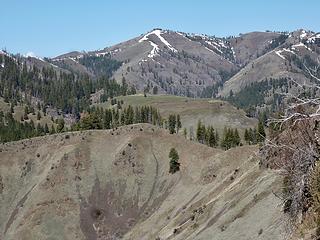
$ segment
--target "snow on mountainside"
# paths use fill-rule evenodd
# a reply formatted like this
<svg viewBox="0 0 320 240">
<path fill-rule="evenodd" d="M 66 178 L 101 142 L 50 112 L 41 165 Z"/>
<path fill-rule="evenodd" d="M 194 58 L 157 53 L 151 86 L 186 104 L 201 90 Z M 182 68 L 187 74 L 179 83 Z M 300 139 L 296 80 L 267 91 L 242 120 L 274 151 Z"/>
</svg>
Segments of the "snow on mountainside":
<svg viewBox="0 0 320 240">
<path fill-rule="evenodd" d="M 229 97 L 231 89 L 234 94 L 246 89 L 257 86 L 256 83 L 261 83 L 267 80 L 273 79 L 274 81 L 285 80 L 288 82 L 282 83 L 290 89 L 280 89 L 280 91 L 295 91 L 294 87 L 291 90 L 292 82 L 299 83 L 312 82 L 314 79 L 314 74 L 320 74 L 316 72 L 311 72 L 307 69 L 314 69 L 311 71 L 316 71 L 320 60 L 320 42 L 319 40 L 320 34 L 304 30 L 299 30 L 289 33 L 284 33 L 275 40 L 279 43 L 276 45 L 274 41 L 269 43 L 272 48 L 268 48 L 268 51 L 252 61 L 244 67 L 235 75 L 225 83 L 219 94 L 220 96 Z"/>
<path fill-rule="evenodd" d="M 148 54 L 152 56 L 151 58 L 156 54 L 159 49 L 158 45 L 149 40 L 148 36 L 152 35 L 153 34 L 157 36 L 163 44 L 171 50 L 171 51 L 176 52 L 177 52 L 177 50 L 171 46 L 171 44 L 167 42 L 163 36 L 161 36 L 162 30 L 158 29 L 156 29 L 151 32 L 144 35 L 144 37 L 139 40 L 139 43 L 146 41 L 149 41 L 153 48 L 150 54 Z"/>
<path fill-rule="evenodd" d="M 213 97 L 218 95 L 227 96 L 232 89 L 236 93 L 251 83 L 263 81 L 267 77 L 298 77 L 302 80 L 306 78 L 300 69 L 288 66 L 288 61 L 297 56 L 302 58 L 308 56 L 315 61 L 319 55 L 320 34 L 302 29 L 290 33 L 284 32 L 254 32 L 227 37 L 218 37 L 201 34 L 194 34 L 168 30 L 155 29 L 127 41 L 95 51 L 85 52 L 76 51 L 64 54 L 51 59 L 43 59 L 29 54 L 26 59 L 31 64 L 36 64 L 41 67 L 50 66 L 60 70 L 82 74 L 86 74 L 94 78 L 100 77 L 103 72 L 104 65 L 99 63 L 109 61 L 105 59 L 120 61 L 120 66 L 110 77 L 121 83 L 124 78 L 129 85 L 134 85 L 138 91 L 157 87 L 159 93 L 163 93 L 196 97 Z"/>
<path fill-rule="evenodd" d="M 147 87 L 151 90 L 154 86 L 158 86 L 159 92 L 181 95 L 196 96 L 201 96 L 205 88 L 213 85 L 222 84 L 227 75 L 237 71 L 238 67 L 234 64 L 233 60 L 231 47 L 226 42 L 219 39 L 207 37 L 202 39 L 193 39 L 191 35 L 179 32 L 167 30 L 155 29 L 141 36 L 116 45 L 100 50 L 86 53 L 74 52 L 62 55 L 52 59 L 52 61 L 59 66 L 65 66 L 76 71 L 89 72 L 78 60 L 85 56 L 94 57 L 109 57 L 118 61 L 122 62 L 122 66 L 114 73 L 113 78 L 120 82 L 125 78 L 129 84 L 135 85 L 138 90 L 142 90 Z M 94 75 L 96 73 L 90 72 Z"/>
</svg>

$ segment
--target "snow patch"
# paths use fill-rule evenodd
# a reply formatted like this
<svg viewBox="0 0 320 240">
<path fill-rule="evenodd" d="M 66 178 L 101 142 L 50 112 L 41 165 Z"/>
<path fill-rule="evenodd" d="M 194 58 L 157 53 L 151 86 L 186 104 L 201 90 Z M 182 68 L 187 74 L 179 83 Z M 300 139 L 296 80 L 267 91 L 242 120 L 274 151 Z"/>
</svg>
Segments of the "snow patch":
<svg viewBox="0 0 320 240">
<path fill-rule="evenodd" d="M 102 56 L 104 56 L 108 54 L 115 55 L 117 53 L 122 51 L 122 49 L 118 48 L 117 49 L 109 51 L 101 52 L 99 52 L 95 54 L 97 57 Z"/>
<path fill-rule="evenodd" d="M 222 54 L 224 53 L 215 45 L 217 45 L 214 41 L 213 43 L 207 40 L 205 42 L 216 49 L 216 50 Z"/>
<path fill-rule="evenodd" d="M 176 52 L 178 51 L 173 47 L 172 47 L 170 43 L 166 41 L 166 39 L 162 36 L 160 35 L 163 33 L 162 30 L 157 29 L 150 32 L 143 36 L 144 37 L 140 39 L 139 42 L 140 43 L 144 41 L 150 40 L 149 39 L 148 37 L 153 34 L 157 36 L 163 44 L 165 44 L 171 51 Z M 150 41 L 149 41 L 150 43 L 152 42 Z M 154 47 L 152 44 L 151 45 Z"/>
<path fill-rule="evenodd" d="M 307 35 L 306 31 L 304 30 L 302 30 L 302 33 L 300 35 L 300 39 L 304 39 Z"/>
<path fill-rule="evenodd" d="M 204 48 L 211 52 L 217 54 L 215 52 L 207 47 Z"/>
<path fill-rule="evenodd" d="M 320 33 L 319 33 L 317 34 L 316 34 L 312 36 L 309 38 L 308 37 L 307 43 L 316 43 L 314 42 L 319 41 L 320 43 Z"/>
<path fill-rule="evenodd" d="M 60 68 L 58 66 L 51 63 L 50 64 L 50 65 L 56 68 Z"/>
<path fill-rule="evenodd" d="M 102 52 L 94 54 L 98 57 L 100 56 L 104 56 L 110 52 Z"/>
<path fill-rule="evenodd" d="M 187 39 L 187 40 L 191 42 L 192 40 L 189 38 L 188 38 L 186 34 L 180 32 L 176 32 L 177 34 Z"/>
<path fill-rule="evenodd" d="M 281 56 L 282 50 L 275 51 L 275 53 L 281 58 L 285 60 L 287 59 L 282 55 Z"/>
<path fill-rule="evenodd" d="M 285 60 L 287 59 L 281 54 L 284 52 L 288 52 L 294 54 L 296 53 L 291 50 L 286 48 L 281 49 L 283 50 L 278 50 L 274 52 L 281 58 Z"/>
<path fill-rule="evenodd" d="M 31 52 L 29 52 L 25 54 L 24 57 L 28 58 L 29 57 L 37 59 L 43 62 L 46 62 L 42 59 L 44 58 L 38 57 L 35 53 Z"/>
<path fill-rule="evenodd" d="M 55 61 L 53 62 L 57 61 L 61 61 L 68 60 L 68 59 L 78 63 L 76 60 L 80 59 L 84 57 L 84 55 L 79 55 L 75 57 L 65 57 L 52 59 L 52 61 Z"/>
<path fill-rule="evenodd" d="M 148 55 L 149 58 L 153 58 L 154 56 L 158 55 L 159 49 L 158 45 L 151 41 L 149 41 L 151 45 L 153 48 L 149 54 Z"/>
<path fill-rule="evenodd" d="M 0 54 L 3 55 L 10 57 L 11 57 L 7 52 L 0 50 Z"/>
<path fill-rule="evenodd" d="M 301 42 L 299 43 L 291 46 L 291 47 L 292 50 L 296 50 L 297 47 L 304 47 L 310 51 L 313 51 L 311 49 Z"/>
<path fill-rule="evenodd" d="M 231 47 L 232 53 L 235 60 L 236 58 L 236 54 L 233 47 Z"/>
</svg>

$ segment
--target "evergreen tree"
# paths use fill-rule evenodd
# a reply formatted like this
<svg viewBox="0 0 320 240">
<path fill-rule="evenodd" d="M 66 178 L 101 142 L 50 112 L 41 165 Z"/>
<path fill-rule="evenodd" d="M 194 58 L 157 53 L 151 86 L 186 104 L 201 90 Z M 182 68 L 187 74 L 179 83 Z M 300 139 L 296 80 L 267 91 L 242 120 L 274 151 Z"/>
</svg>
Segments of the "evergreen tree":
<svg viewBox="0 0 320 240">
<path fill-rule="evenodd" d="M 58 118 L 57 125 L 57 132 L 59 133 L 63 131 L 64 127 L 64 125 L 65 123 L 63 118 L 59 119 Z"/>
<path fill-rule="evenodd" d="M 199 142 L 203 144 L 205 143 L 205 136 L 206 134 L 205 125 L 201 123 L 201 122 L 199 119 L 197 126 L 196 136 L 198 141 Z"/>
<path fill-rule="evenodd" d="M 233 137 L 234 143 L 235 146 L 239 146 L 241 142 L 241 139 L 239 135 L 238 130 L 239 129 L 235 128 Z"/>
<path fill-rule="evenodd" d="M 171 148 L 170 153 L 169 151 L 170 165 L 169 173 L 175 174 L 174 173 L 180 170 L 179 156 L 178 153 L 175 148 Z"/>
<path fill-rule="evenodd" d="M 210 126 L 207 128 L 207 132 L 206 136 L 207 134 L 206 141 L 208 146 L 212 147 L 216 146 L 216 143 L 215 132 L 212 126 Z"/>
<path fill-rule="evenodd" d="M 177 133 L 179 132 L 179 128 L 180 130 L 182 126 L 180 118 L 180 117 L 179 113 L 176 117 L 176 125 Z"/>
<path fill-rule="evenodd" d="M 172 114 L 170 114 L 169 117 L 168 122 L 168 126 L 170 134 L 174 134 L 176 132 L 175 128 L 176 130 L 176 116 Z"/>
</svg>

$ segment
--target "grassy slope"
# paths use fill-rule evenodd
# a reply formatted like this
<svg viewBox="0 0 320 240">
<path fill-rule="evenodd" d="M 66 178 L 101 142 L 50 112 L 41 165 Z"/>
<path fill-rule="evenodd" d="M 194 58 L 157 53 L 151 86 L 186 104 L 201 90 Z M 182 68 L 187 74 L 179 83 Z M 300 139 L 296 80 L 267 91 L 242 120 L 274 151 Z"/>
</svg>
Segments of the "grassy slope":
<svg viewBox="0 0 320 240">
<path fill-rule="evenodd" d="M 245 128 L 254 127 L 258 124 L 256 119 L 246 117 L 245 112 L 240 110 L 228 103 L 220 100 L 206 99 L 197 99 L 168 95 L 148 95 L 146 98 L 142 95 L 129 95 L 131 96 L 117 97 L 118 100 L 123 100 L 125 106 L 129 104 L 133 106 L 142 105 L 150 105 L 158 108 L 163 117 L 168 117 L 168 115 L 173 113 L 180 114 L 183 127 L 187 128 L 188 134 L 190 127 L 193 127 L 195 133 L 198 120 L 200 120 L 207 125 L 211 125 L 221 133 L 223 130 L 224 126 L 235 128 L 235 127 L 239 129 L 242 135 Z M 110 102 L 98 104 L 101 107 L 111 107 Z"/>
<path fill-rule="evenodd" d="M 47 122 L 48 127 L 50 128 L 53 123 L 51 120 L 51 117 L 48 115 L 44 116 L 42 109 L 40 112 L 41 114 L 41 118 L 38 122 L 37 117 L 37 111 L 38 113 L 37 109 L 35 112 L 36 113 L 34 116 L 32 113 L 28 114 L 28 118 L 33 120 L 35 124 L 35 127 L 38 123 L 39 122 L 43 127 Z M 19 105 L 14 107 L 14 111 L 13 115 L 15 119 L 15 120 L 20 121 L 21 119 L 21 115 L 22 117 L 24 113 L 24 109 L 25 105 Z M 0 111 L 7 112 L 10 110 L 10 104 L 5 102 L 3 98 L 0 98 Z M 54 124 L 55 126 L 57 125 L 55 124 Z M 29 121 L 31 120 L 26 120 Z"/>
</svg>

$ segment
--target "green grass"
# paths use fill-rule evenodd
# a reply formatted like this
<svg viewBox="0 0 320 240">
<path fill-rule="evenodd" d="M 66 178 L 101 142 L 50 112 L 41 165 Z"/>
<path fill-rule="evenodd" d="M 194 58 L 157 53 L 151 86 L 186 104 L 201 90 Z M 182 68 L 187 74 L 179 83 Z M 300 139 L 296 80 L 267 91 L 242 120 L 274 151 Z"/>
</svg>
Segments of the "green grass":
<svg viewBox="0 0 320 240">
<path fill-rule="evenodd" d="M 187 127 L 188 134 L 191 127 L 195 133 L 198 120 L 201 120 L 206 125 L 211 125 L 221 133 L 222 133 L 224 126 L 240 129 L 239 130 L 242 136 L 245 128 L 256 127 L 257 123 L 256 119 L 246 117 L 245 112 L 244 111 L 233 106 L 229 103 L 224 101 L 211 99 L 197 99 L 168 95 L 149 95 L 146 97 L 145 98 L 142 94 L 119 97 L 115 99 L 124 101 L 124 106 L 130 105 L 134 106 L 143 105 L 150 105 L 159 109 L 162 116 L 166 118 L 171 114 L 180 114 L 183 127 Z M 112 107 L 109 101 L 104 103 L 96 104 L 96 106 L 107 108 Z"/>
<path fill-rule="evenodd" d="M 36 126 L 39 122 L 43 127 L 46 123 L 47 124 L 49 128 L 50 128 L 53 123 L 55 127 L 56 125 L 51 121 L 51 117 L 48 115 L 44 116 L 43 112 L 41 111 L 40 110 L 41 115 L 41 119 L 39 120 L 37 120 L 37 109 L 35 112 L 36 114 L 34 115 L 31 113 L 28 114 L 28 118 L 30 119 L 25 121 L 29 121 L 32 119 Z M 18 103 L 18 105 L 14 107 L 14 111 L 13 116 L 15 120 L 20 121 L 22 116 L 24 115 L 24 111 L 25 105 L 23 104 L 19 105 Z M 0 98 L 0 111 L 6 112 L 10 111 L 10 104 L 5 102 L 3 98 Z"/>
</svg>

